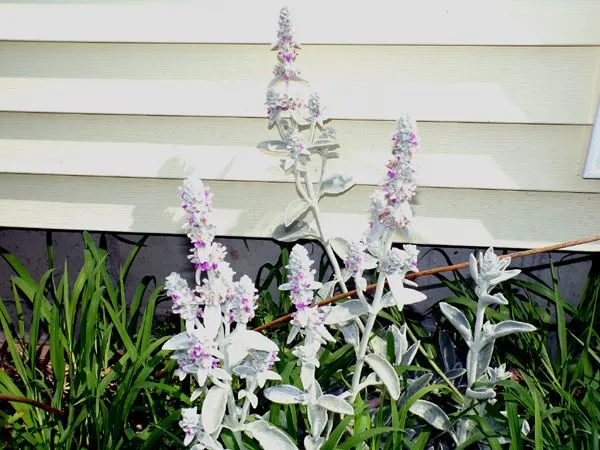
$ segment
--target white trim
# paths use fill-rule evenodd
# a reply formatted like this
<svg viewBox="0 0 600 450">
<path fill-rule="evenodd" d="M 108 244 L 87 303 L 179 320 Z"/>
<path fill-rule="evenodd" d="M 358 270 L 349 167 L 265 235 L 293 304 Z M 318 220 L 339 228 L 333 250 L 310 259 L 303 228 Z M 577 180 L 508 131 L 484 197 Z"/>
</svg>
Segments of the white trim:
<svg viewBox="0 0 600 450">
<path fill-rule="evenodd" d="M 288 2 L 299 41 L 303 43 L 361 44 L 522 45 L 598 45 L 600 41 L 600 4 L 593 0 L 541 0 L 484 2 L 476 0 L 394 0 L 375 0 L 352 3 L 338 1 L 304 0 L 300 2 Z M 155 0 L 151 2 L 70 2 L 66 4 L 0 4 L 0 40 L 115 42 L 216 43 L 269 43 L 275 38 L 278 11 L 285 2 L 279 0 L 263 0 L 251 2 L 244 0 L 213 1 L 197 0 Z"/>
<path fill-rule="evenodd" d="M 590 140 L 588 153 L 583 173 L 583 178 L 600 179 L 600 100 L 598 104 L 595 122 Z"/>
</svg>

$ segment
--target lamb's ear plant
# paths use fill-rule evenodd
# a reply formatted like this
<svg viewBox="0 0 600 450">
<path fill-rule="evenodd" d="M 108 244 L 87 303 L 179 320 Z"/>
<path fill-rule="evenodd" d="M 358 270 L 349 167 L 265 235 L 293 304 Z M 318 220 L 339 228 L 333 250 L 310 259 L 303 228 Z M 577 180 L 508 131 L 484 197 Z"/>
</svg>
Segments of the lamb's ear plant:
<svg viewBox="0 0 600 450">
<path fill-rule="evenodd" d="M 333 253 L 330 237 L 326 235 L 321 218 L 319 203 L 324 196 L 339 195 L 347 191 L 355 184 L 351 175 L 343 173 L 326 175 L 328 161 L 339 156 L 337 151 L 339 147 L 334 127 L 327 123 L 319 95 L 311 92 L 308 82 L 301 77 L 295 63 L 300 45 L 296 42 L 287 8 L 282 8 L 279 18 L 279 27 L 273 48 L 277 53 L 277 63 L 273 70 L 274 77 L 268 85 L 266 101 L 269 128 L 276 127 L 280 139 L 262 141 L 256 146 L 261 150 L 281 156 L 281 168 L 293 176 L 299 198 L 290 202 L 285 211 L 283 223 L 274 230 L 273 238 L 286 242 L 296 241 L 302 239 L 317 239 L 323 245 L 332 265 L 335 279 L 327 285 L 333 291 L 336 281 L 342 292 L 347 292 L 347 288 L 342 277 L 340 267 Z M 304 218 L 308 213 L 312 214 L 316 227 L 312 227 Z"/>
<path fill-rule="evenodd" d="M 466 369 L 467 381 L 462 411 L 474 410 L 479 416 L 485 416 L 485 402 L 495 402 L 496 393 L 495 389 L 502 381 L 510 378 L 511 374 L 506 368 L 506 362 L 496 367 L 490 367 L 496 339 L 515 333 L 536 331 L 535 327 L 527 323 L 511 320 L 504 320 L 494 324 L 485 320 L 486 308 L 492 305 L 507 305 L 508 301 L 502 293 L 491 294 L 497 285 L 514 277 L 520 273 L 519 269 L 506 270 L 510 263 L 510 258 L 500 259 L 490 247 L 484 254 L 480 253 L 478 259 L 471 255 L 469 264 L 471 276 L 475 283 L 474 291 L 478 299 L 477 304 L 475 324 L 471 326 L 465 314 L 459 309 L 446 302 L 440 302 L 439 308 L 461 337 L 469 349 L 466 360 Z M 457 445 L 463 445 L 472 435 L 477 422 L 467 417 L 458 420 L 453 430 L 448 430 Z M 413 413 L 420 415 L 425 419 L 444 414 L 436 405 L 431 404 L 417 409 L 412 408 Z M 528 427 L 525 422 L 522 429 L 526 431 Z"/>
<path fill-rule="evenodd" d="M 529 325 L 511 320 L 496 324 L 483 323 L 486 305 L 506 301 L 500 294 L 490 295 L 494 285 L 515 275 L 516 271 L 504 272 L 508 262 L 498 260 L 491 250 L 472 268 L 479 298 L 476 324 L 473 331 L 462 311 L 443 303 L 441 309 L 468 344 L 467 369 L 458 369 L 452 379 L 467 373 L 468 383 L 463 396 L 454 385 L 431 384 L 432 374 L 399 377 L 399 366 L 410 367 L 419 351 L 419 341 L 408 344 L 406 324 L 390 325 L 387 341 L 376 334 L 377 318 L 426 299 L 405 276 L 409 271 L 417 271 L 418 249 L 413 245 L 393 247 L 394 237 L 407 233 L 412 217 L 410 203 L 416 190 L 414 158 L 419 146 L 415 121 L 402 115 L 392 136 L 392 155 L 386 166 L 386 175 L 368 201 L 370 221 L 359 242 L 325 235 L 318 201 L 325 195 L 339 195 L 353 187 L 352 177 L 343 173 L 326 176 L 327 160 L 338 156 L 334 129 L 324 123 L 319 96 L 313 93 L 306 99 L 302 96 L 309 84 L 301 78 L 295 62 L 299 47 L 294 38 L 287 8 L 281 9 L 275 47 L 279 59 L 267 92 L 268 125 L 277 129 L 280 139 L 260 142 L 258 148 L 280 155 L 283 170 L 292 174 L 299 198 L 287 205 L 283 223 L 275 229 L 273 238 L 286 242 L 315 238 L 323 245 L 335 277 L 324 284 L 316 279 L 307 250 L 296 243 L 286 264 L 287 278 L 278 286 L 295 308 L 286 345 L 292 345 L 300 335 L 302 342 L 283 354 L 295 356 L 300 375 L 289 376 L 294 370 L 289 361 L 281 376 L 273 370 L 278 348 L 274 341 L 246 327 L 255 312 L 256 290 L 247 276 L 234 283 L 232 270 L 224 260 L 226 249 L 214 241 L 214 226 L 210 223 L 211 193 L 200 181 L 185 180 L 182 190 L 183 206 L 188 217 L 184 226 L 193 246 L 190 258 L 197 272 L 193 291 L 182 278 L 174 273 L 167 278 L 167 291 L 174 301 L 173 310 L 186 322 L 186 331 L 168 340 L 163 349 L 175 351 L 180 380 L 191 374 L 197 386 L 190 399 L 200 399 L 203 406 L 184 409 L 181 424 L 186 437 L 184 442 L 196 450 L 228 447 L 244 448 L 254 438 L 263 449 L 292 450 L 300 443 L 307 449 L 333 448 L 346 436 L 340 448 L 350 448 L 385 432 L 404 433 L 401 437 L 407 446 L 426 446 L 430 433 L 423 425 L 407 426 L 407 413 L 412 412 L 410 423 L 421 420 L 449 434 L 458 446 L 469 440 L 475 422 L 466 415 L 475 408 L 481 414 L 483 402 L 494 399 L 494 386 L 507 375 L 503 368 L 489 368 L 495 340 L 510 333 L 534 329 Z M 316 376 L 324 355 L 335 345 L 337 335 L 355 355 L 349 373 L 345 367 L 336 368 L 347 387 L 335 391 L 324 390 Z M 268 382 L 286 378 L 284 383 L 265 388 L 263 395 L 273 403 L 307 412 L 305 426 L 289 428 L 287 421 L 298 422 L 294 411 L 283 420 L 250 413 L 259 406 L 260 389 Z M 422 398 L 431 391 L 453 391 L 453 401 L 461 400 L 454 422 L 438 405 Z M 316 304 L 316 298 L 329 298 L 337 287 L 347 293 L 346 282 L 353 279 L 357 295 L 338 305 L 323 307 Z M 372 395 L 391 399 L 391 406 L 380 405 L 372 421 L 367 405 Z M 367 292 L 366 271 L 375 269 L 376 285 L 374 292 Z M 278 426 L 295 432 L 306 431 L 301 435 L 288 437 Z M 308 213 L 312 214 L 316 228 L 303 219 Z M 313 180 L 314 160 L 318 156 L 317 175 Z M 385 448 L 398 444 L 395 434 Z M 437 368 L 446 383 L 452 380 Z M 343 270 L 336 257 L 343 261 Z"/>
</svg>

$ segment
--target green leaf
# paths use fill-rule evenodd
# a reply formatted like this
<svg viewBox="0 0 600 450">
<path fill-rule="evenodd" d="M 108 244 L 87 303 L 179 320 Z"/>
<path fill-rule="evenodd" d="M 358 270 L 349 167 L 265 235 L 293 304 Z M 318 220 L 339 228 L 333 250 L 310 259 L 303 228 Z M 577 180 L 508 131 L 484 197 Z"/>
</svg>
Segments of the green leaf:
<svg viewBox="0 0 600 450">
<path fill-rule="evenodd" d="M 120 317 L 117 313 L 105 299 L 102 299 L 105 307 L 109 314 L 127 352 L 130 353 L 132 359 L 137 359 L 138 353 L 130 337 L 125 328 L 124 324 L 120 321 Z"/>
<path fill-rule="evenodd" d="M 401 428 L 389 427 L 376 427 L 356 434 L 337 447 L 341 450 L 348 450 L 357 445 L 368 440 L 375 436 L 395 432 L 400 432 L 405 431 Z"/>
<path fill-rule="evenodd" d="M 60 312 L 56 304 L 52 309 L 49 339 L 50 337 L 50 357 L 55 379 L 55 394 L 52 401 L 52 405 L 56 408 L 60 409 L 62 395 L 65 376 L 65 360 L 63 346 L 63 334 L 61 328 Z"/>
</svg>

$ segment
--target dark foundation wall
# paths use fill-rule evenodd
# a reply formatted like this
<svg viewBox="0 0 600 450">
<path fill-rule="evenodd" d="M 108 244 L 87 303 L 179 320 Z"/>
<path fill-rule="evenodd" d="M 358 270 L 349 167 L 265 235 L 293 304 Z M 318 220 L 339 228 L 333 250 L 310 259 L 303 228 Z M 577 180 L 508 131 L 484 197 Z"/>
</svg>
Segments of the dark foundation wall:
<svg viewBox="0 0 600 450">
<path fill-rule="evenodd" d="M 63 231 L 49 232 L 38 230 L 6 229 L 0 231 L 0 246 L 14 254 L 36 280 L 48 269 L 46 248 L 47 240 L 51 240 L 55 253 L 55 264 L 60 274 L 65 261 L 67 261 L 72 282 L 83 263 L 83 240 L 80 232 Z M 193 279 L 193 270 L 187 259 L 189 244 L 186 236 L 160 235 L 150 235 L 131 268 L 126 291 L 131 294 L 144 275 L 154 275 L 160 285 L 166 276 L 175 270 L 191 282 Z M 530 267 L 535 274 L 546 281 L 550 281 L 549 258 L 557 264 L 562 295 L 572 304 L 576 305 L 583 290 L 593 254 L 566 252 L 554 252 L 550 254 L 540 254 L 513 260 L 511 267 Z M 262 263 L 276 263 L 280 253 L 280 246 L 272 240 L 231 238 L 218 238 L 228 249 L 228 259 L 238 278 L 245 273 L 254 280 Z M 446 253 L 453 263 L 468 261 L 469 254 L 476 250 L 472 248 L 454 247 L 439 248 L 419 246 L 421 252 L 419 266 L 421 270 L 448 265 L 440 250 Z M 124 262 L 132 248 L 132 243 L 141 239 L 141 235 L 122 234 L 116 235 L 106 234 L 106 240 L 110 256 L 109 267 L 112 274 L 117 276 L 120 265 Z M 448 296 L 451 292 L 432 276 L 418 279 L 420 287 L 430 300 L 418 306 L 423 309 Z M 11 306 L 12 292 L 9 280 L 14 273 L 4 260 L 0 260 L 0 296 Z M 308 242 L 308 249 L 317 266 L 322 254 L 320 245 Z M 100 238 L 100 233 L 91 233 L 97 244 Z M 160 312 L 166 313 L 169 307 L 165 305 Z M 468 277 L 468 270 L 463 270 L 464 275 Z"/>
</svg>

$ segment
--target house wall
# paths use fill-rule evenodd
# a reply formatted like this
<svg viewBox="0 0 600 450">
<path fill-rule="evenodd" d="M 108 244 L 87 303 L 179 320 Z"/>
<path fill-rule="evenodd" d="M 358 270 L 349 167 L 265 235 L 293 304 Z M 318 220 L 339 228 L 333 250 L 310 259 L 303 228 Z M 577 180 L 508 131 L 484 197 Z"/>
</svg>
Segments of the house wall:
<svg viewBox="0 0 600 450">
<path fill-rule="evenodd" d="M 265 119 L 264 94 L 276 58 L 267 45 L 274 39 L 280 2 L 113 1 L 23 1 L 18 3 L 0 2 L 0 227 L 180 234 L 177 186 L 188 175 L 203 177 L 215 192 L 215 218 L 219 235 L 266 238 L 281 221 L 285 207 L 295 196 L 294 187 L 278 167 L 278 159 L 258 152 L 256 142 L 273 137 Z M 581 175 L 600 91 L 600 2 L 589 0 L 543 0 L 483 2 L 447 1 L 342 3 L 307 0 L 290 4 L 298 40 L 304 44 L 297 65 L 319 93 L 336 128 L 343 151 L 331 169 L 350 171 L 359 183 L 347 195 L 323 201 L 324 224 L 328 234 L 355 237 L 366 228 L 366 199 L 380 179 L 390 148 L 389 137 L 401 112 L 410 112 L 418 121 L 423 141 L 412 241 L 424 245 L 533 248 L 600 232 L 600 180 L 584 180 Z M 599 251 L 600 244 L 592 242 L 580 250 Z"/>
</svg>

